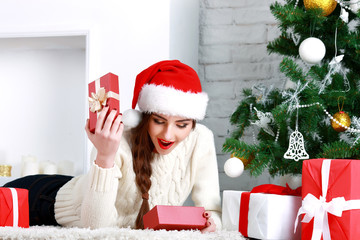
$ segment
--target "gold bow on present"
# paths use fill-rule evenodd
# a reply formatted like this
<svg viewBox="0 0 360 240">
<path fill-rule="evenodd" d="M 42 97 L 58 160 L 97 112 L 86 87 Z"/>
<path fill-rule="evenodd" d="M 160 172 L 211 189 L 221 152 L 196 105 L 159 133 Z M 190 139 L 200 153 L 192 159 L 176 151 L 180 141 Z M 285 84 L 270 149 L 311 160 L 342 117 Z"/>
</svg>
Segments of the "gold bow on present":
<svg viewBox="0 0 360 240">
<path fill-rule="evenodd" d="M 93 112 L 100 111 L 106 105 L 107 99 L 108 97 L 106 93 L 105 88 L 101 87 L 96 93 L 92 92 L 90 97 L 89 98 L 90 111 Z"/>
</svg>

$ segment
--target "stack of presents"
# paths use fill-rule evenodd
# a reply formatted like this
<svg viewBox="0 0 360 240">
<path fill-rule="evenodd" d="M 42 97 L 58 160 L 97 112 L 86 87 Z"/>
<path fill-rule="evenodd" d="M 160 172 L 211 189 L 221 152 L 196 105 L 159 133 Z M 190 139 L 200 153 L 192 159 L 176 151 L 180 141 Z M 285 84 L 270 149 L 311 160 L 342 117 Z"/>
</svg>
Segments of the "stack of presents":
<svg viewBox="0 0 360 240">
<path fill-rule="evenodd" d="M 360 199 L 360 161 L 344 159 L 312 159 L 303 161 L 302 178 L 302 186 L 297 189 L 268 184 L 255 187 L 251 192 L 231 191 L 223 191 L 223 211 L 222 220 L 224 229 L 238 231 L 243 235 L 250 238 L 261 239 L 285 240 L 298 239 L 308 240 L 333 239 L 339 240 L 360 239 Z"/>
<path fill-rule="evenodd" d="M 223 191 L 223 209 L 222 217 L 224 230 L 234 230 L 249 238 L 281 240 L 301 239 L 305 240 L 314 239 L 348 239 L 360 239 L 360 229 L 358 225 L 360 221 L 360 161 L 344 159 L 312 159 L 303 161 L 302 180 L 302 186 L 297 189 L 268 184 L 255 187 L 251 192 L 231 191 Z M 149 223 L 148 228 L 173 230 L 190 229 L 200 229 L 204 227 L 206 221 L 202 215 L 204 208 L 184 207 L 156 206 L 143 221 Z M 23 189 L 0 188 L 0 226 L 8 226 L 29 227 L 28 191 Z M 193 215 L 198 217 L 188 217 Z"/>
</svg>

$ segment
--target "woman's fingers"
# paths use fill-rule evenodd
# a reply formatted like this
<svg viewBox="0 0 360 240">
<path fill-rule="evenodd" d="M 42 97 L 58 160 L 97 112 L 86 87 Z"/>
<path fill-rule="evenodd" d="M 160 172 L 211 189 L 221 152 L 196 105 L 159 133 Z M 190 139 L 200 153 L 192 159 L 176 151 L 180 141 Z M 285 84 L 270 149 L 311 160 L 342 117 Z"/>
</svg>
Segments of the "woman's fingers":
<svg viewBox="0 0 360 240">
<path fill-rule="evenodd" d="M 213 219 L 214 218 L 209 218 L 208 220 L 207 218 L 206 227 L 200 231 L 203 233 L 210 232 L 212 232 L 216 231 L 216 225 Z"/>
<path fill-rule="evenodd" d="M 108 115 L 105 120 L 105 122 L 102 129 L 103 130 L 107 131 L 105 132 L 110 132 L 111 129 L 114 122 L 114 121 L 116 114 L 116 110 L 112 110 Z"/>
<path fill-rule="evenodd" d="M 123 125 L 123 124 L 121 120 L 122 120 L 122 114 L 119 114 L 115 119 L 115 120 L 112 125 L 111 128 L 111 134 L 117 134 L 121 131 L 122 133 Z"/>
<path fill-rule="evenodd" d="M 207 219 L 209 219 L 211 216 L 211 212 L 209 211 L 205 211 L 203 214 L 203 216 Z"/>
<path fill-rule="evenodd" d="M 107 107 L 106 105 L 101 111 L 99 115 L 98 116 L 95 128 L 95 132 L 100 133 L 103 128 L 104 123 L 105 121 L 106 115 L 109 109 L 108 105 Z"/>
</svg>

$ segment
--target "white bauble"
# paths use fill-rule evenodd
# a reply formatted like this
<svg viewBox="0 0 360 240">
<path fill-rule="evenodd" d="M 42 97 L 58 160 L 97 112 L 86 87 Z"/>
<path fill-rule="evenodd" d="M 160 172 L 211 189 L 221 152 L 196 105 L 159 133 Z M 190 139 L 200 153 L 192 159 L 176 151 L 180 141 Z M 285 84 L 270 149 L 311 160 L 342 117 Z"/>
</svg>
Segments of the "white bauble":
<svg viewBox="0 0 360 240">
<path fill-rule="evenodd" d="M 300 56 L 303 61 L 310 64 L 315 64 L 320 62 L 324 57 L 326 52 L 326 48 L 324 44 L 320 39 L 312 37 L 310 37 L 306 39 L 300 44 L 299 51 Z"/>
<path fill-rule="evenodd" d="M 233 178 L 238 177 L 243 173 L 244 169 L 244 165 L 242 161 L 238 158 L 234 157 L 232 157 L 225 162 L 224 166 L 224 170 L 227 176 L 231 177 Z"/>
</svg>

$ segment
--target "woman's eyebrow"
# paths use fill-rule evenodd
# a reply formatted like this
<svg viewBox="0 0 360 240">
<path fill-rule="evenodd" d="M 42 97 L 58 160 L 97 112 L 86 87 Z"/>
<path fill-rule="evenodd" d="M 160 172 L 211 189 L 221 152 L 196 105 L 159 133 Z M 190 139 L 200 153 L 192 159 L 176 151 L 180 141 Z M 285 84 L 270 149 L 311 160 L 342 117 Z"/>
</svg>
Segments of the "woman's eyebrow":
<svg viewBox="0 0 360 240">
<path fill-rule="evenodd" d="M 154 116 L 160 118 L 165 121 L 167 121 L 167 119 L 157 114 L 153 113 Z"/>
<path fill-rule="evenodd" d="M 154 116 L 159 118 L 165 121 L 169 121 L 167 119 L 155 113 L 153 113 Z M 192 119 L 181 119 L 179 120 L 175 121 L 177 122 L 183 122 L 192 121 Z"/>
<path fill-rule="evenodd" d="M 192 119 L 182 119 L 180 120 L 175 121 L 177 122 L 183 122 L 192 121 Z"/>
</svg>

